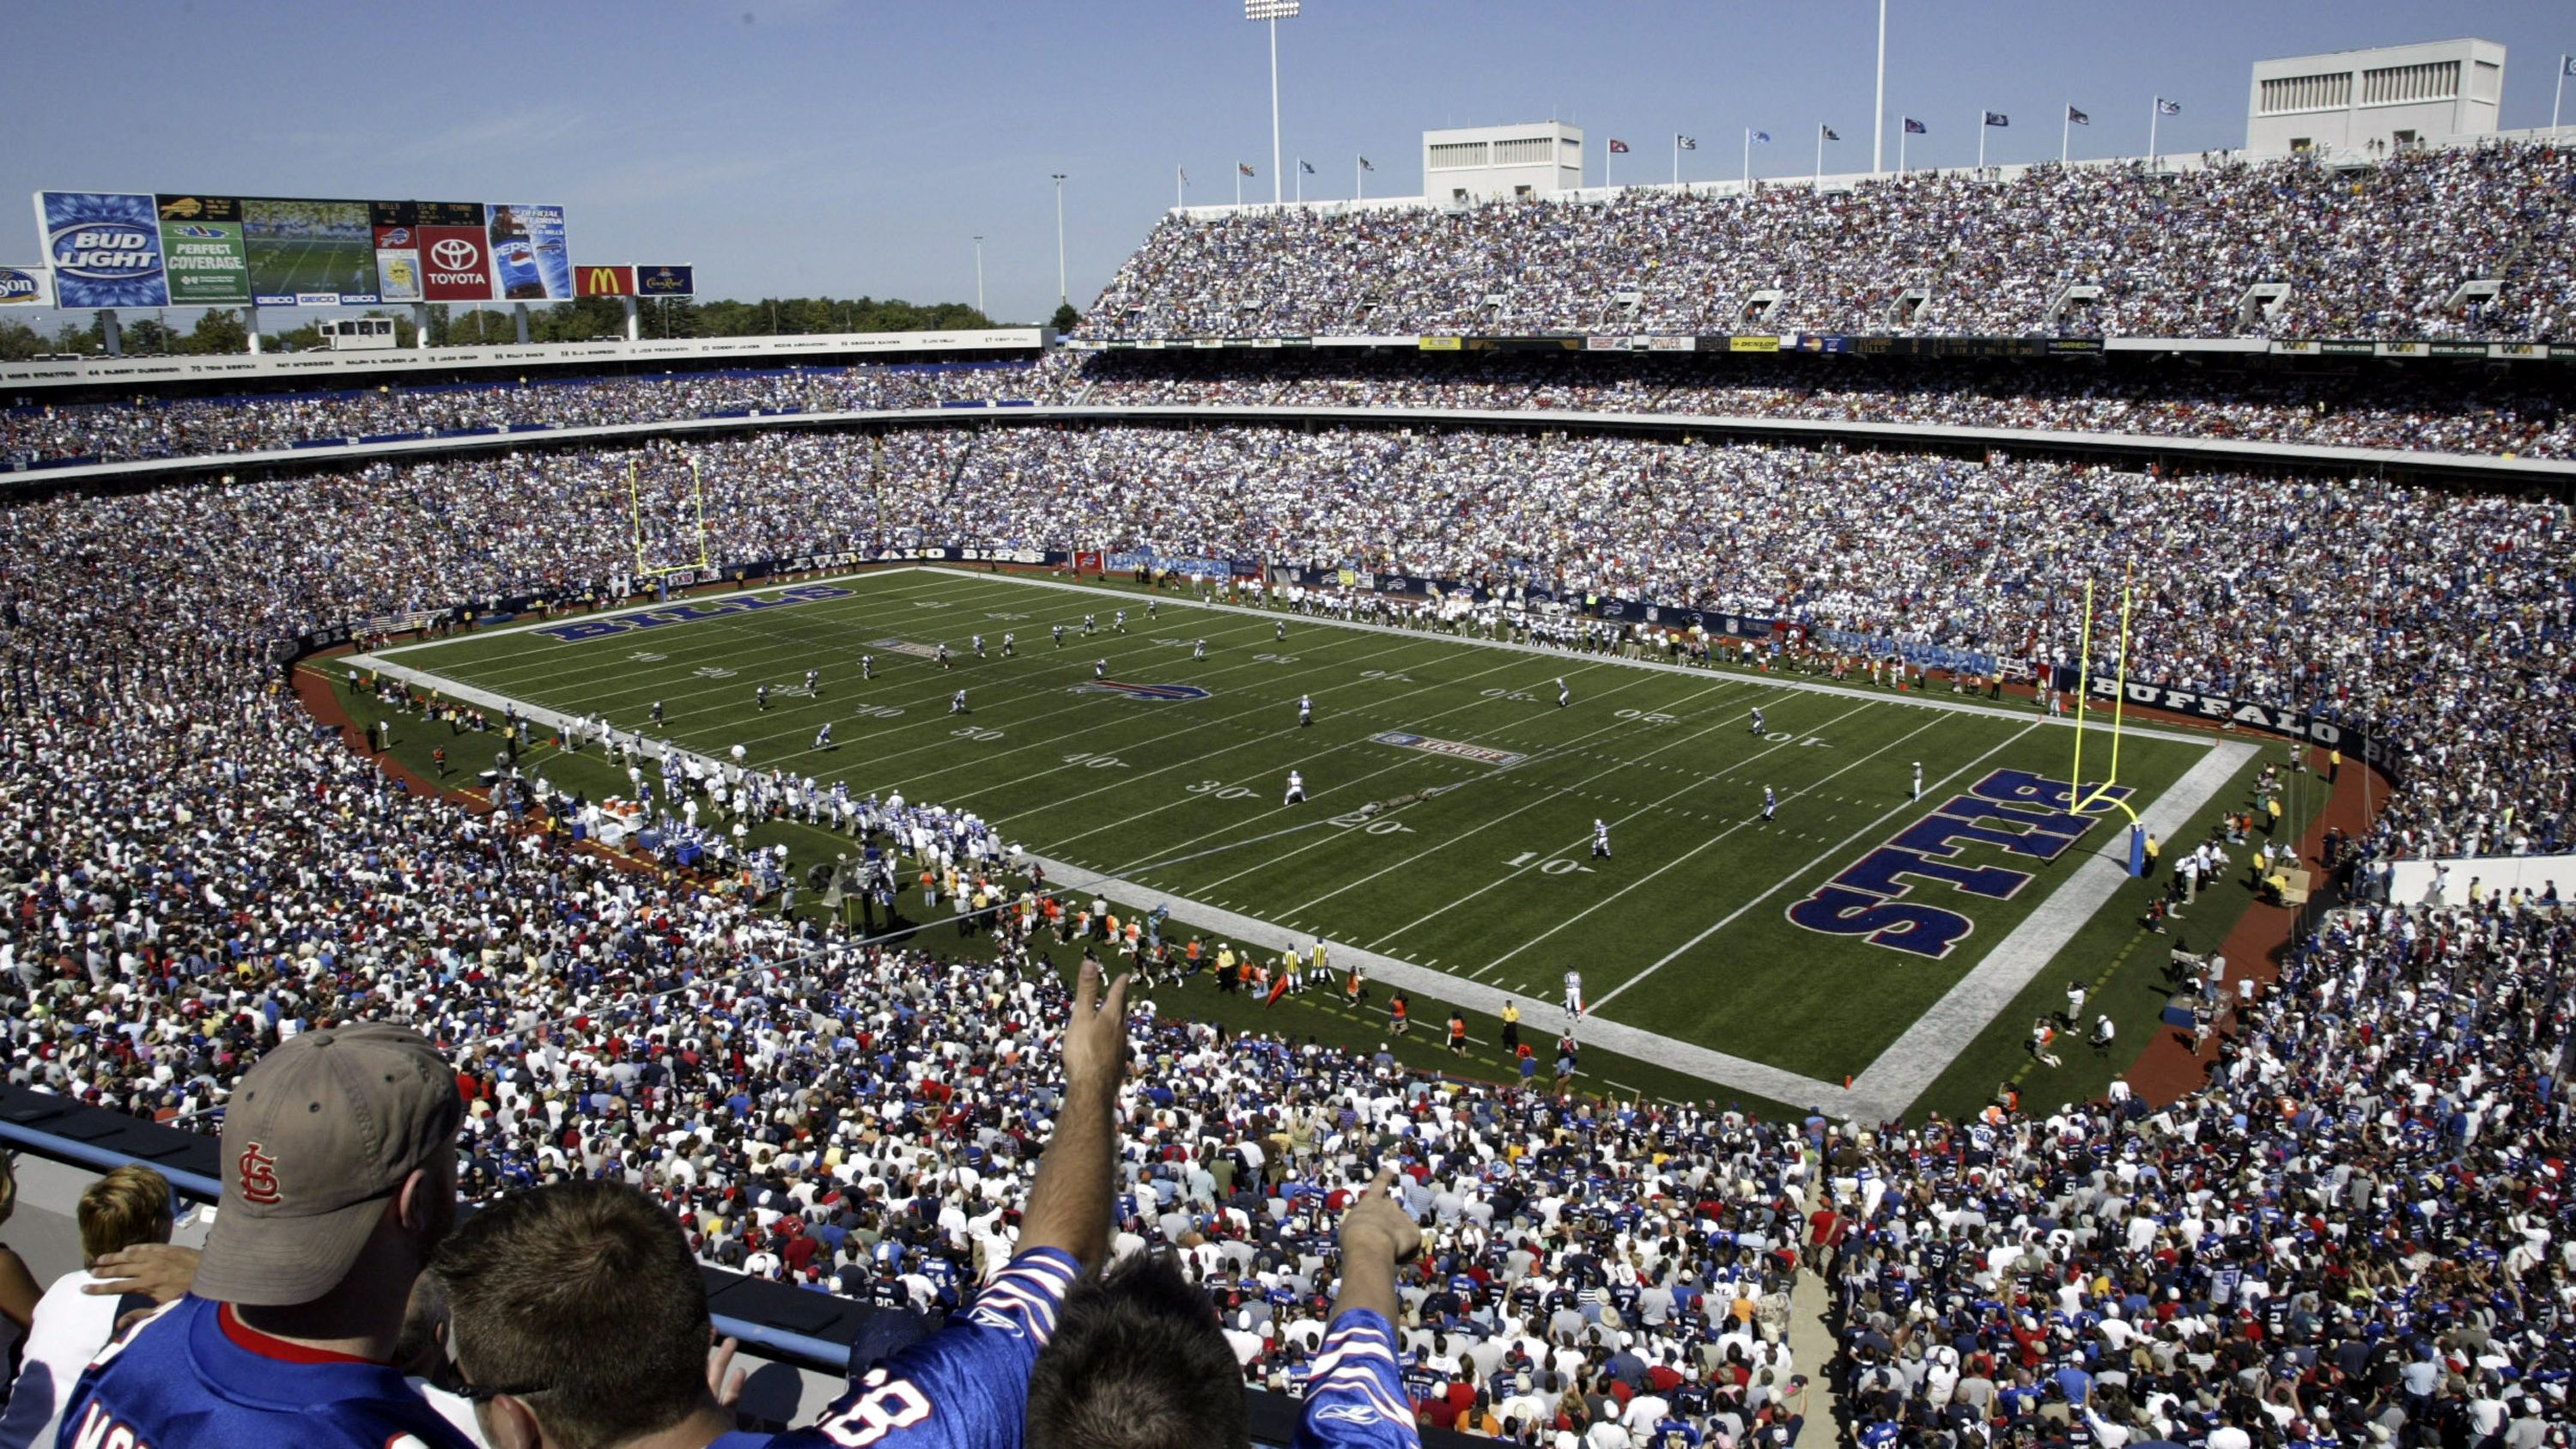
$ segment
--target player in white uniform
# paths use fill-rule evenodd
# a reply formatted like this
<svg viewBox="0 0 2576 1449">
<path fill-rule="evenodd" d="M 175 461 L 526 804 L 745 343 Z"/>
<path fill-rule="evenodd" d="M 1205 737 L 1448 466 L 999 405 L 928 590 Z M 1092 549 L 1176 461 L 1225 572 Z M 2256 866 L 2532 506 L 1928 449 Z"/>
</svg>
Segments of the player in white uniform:
<svg viewBox="0 0 2576 1449">
<path fill-rule="evenodd" d="M 872 680 L 873 668 L 873 655 L 863 654 L 861 660 L 863 682 Z"/>
<path fill-rule="evenodd" d="M 1292 770 L 1288 776 L 1283 806 L 1306 802 L 1306 793 L 1301 772 Z"/>
<path fill-rule="evenodd" d="M 967 712 L 966 691 L 961 688 L 953 695 L 949 711 L 950 715 Z"/>
<path fill-rule="evenodd" d="M 1274 638 L 1279 641 L 1284 641 L 1285 635 L 1285 629 L 1284 620 L 1274 620 Z"/>
<path fill-rule="evenodd" d="M 1910 799 L 1919 801 L 1923 793 L 1923 776 L 1921 763 L 1917 761 L 1912 764 L 1912 783 Z"/>
<path fill-rule="evenodd" d="M 832 725 L 827 721 L 820 726 L 813 747 L 816 751 L 826 749 L 831 745 Z"/>
<path fill-rule="evenodd" d="M 1105 679 L 1106 664 L 1105 657 L 1095 660 L 1094 672 L 1096 680 Z"/>
<path fill-rule="evenodd" d="M 1763 793 L 1762 819 L 1767 822 L 1774 820 L 1776 808 L 1776 796 L 1772 786 L 1765 785 Z"/>
<path fill-rule="evenodd" d="M 809 668 L 805 674 L 804 686 L 807 692 L 811 696 L 819 697 L 819 669 Z"/>
<path fill-rule="evenodd" d="M 1585 1010 L 1582 992 L 1582 979 L 1579 971 L 1569 970 L 1564 973 L 1564 1010 L 1573 1017 L 1580 1018 Z"/>
<path fill-rule="evenodd" d="M 1052 626 L 1053 641 L 1056 647 L 1061 648 L 1063 642 L 1064 628 L 1060 623 Z"/>
<path fill-rule="evenodd" d="M 1193 653 L 1193 660 L 1203 660 L 1206 652 L 1206 641 L 1202 638 L 1195 641 Z"/>
<path fill-rule="evenodd" d="M 976 633 L 971 636 L 972 647 L 975 655 L 978 659 L 983 659 L 987 656 L 983 637 L 980 633 Z"/>
<path fill-rule="evenodd" d="M 1751 733 L 1757 738 L 1765 735 L 1768 730 L 1763 712 L 1758 706 L 1750 711 Z"/>
<path fill-rule="evenodd" d="M 758 710 L 765 712 L 768 707 L 768 686 L 764 683 L 756 685 L 756 701 Z"/>
<path fill-rule="evenodd" d="M 953 665 L 949 649 L 945 642 L 941 641 L 936 648 L 936 658 L 940 667 L 944 669 L 952 669 Z"/>
<path fill-rule="evenodd" d="M 1114 622 L 1117 632 L 1123 634 L 1127 632 L 1126 611 L 1122 608 L 1116 611 Z"/>
<path fill-rule="evenodd" d="M 1606 859 L 1611 857 L 1608 828 L 1604 820 L 1596 818 L 1594 825 L 1594 836 L 1591 851 L 1592 857 L 1596 859 Z"/>
<path fill-rule="evenodd" d="M 1015 657 L 1015 634 L 1007 631 L 1002 638 L 1002 653 L 1004 657 Z"/>
<path fill-rule="evenodd" d="M 1570 691 L 1565 681 L 1561 676 L 1554 680 L 1558 690 L 1558 707 L 1563 708 L 1570 704 Z"/>
<path fill-rule="evenodd" d="M 1301 695 L 1298 705 L 1299 725 L 1303 727 L 1310 726 L 1312 721 L 1312 705 L 1311 696 Z"/>
</svg>

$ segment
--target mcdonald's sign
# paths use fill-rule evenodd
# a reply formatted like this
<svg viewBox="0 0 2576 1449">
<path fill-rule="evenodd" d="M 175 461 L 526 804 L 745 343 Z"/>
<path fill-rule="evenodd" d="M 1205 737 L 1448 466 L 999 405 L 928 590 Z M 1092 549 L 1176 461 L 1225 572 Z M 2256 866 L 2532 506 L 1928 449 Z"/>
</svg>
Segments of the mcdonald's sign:
<svg viewBox="0 0 2576 1449">
<path fill-rule="evenodd" d="M 574 267 L 576 297 L 620 297 L 636 295 L 634 266 L 584 265 Z"/>
</svg>

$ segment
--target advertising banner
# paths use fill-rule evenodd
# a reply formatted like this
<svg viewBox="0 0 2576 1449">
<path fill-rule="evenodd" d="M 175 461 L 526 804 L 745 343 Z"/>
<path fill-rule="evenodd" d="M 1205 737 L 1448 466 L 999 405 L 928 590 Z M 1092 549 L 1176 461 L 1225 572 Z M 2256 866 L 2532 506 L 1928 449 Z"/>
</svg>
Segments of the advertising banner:
<svg viewBox="0 0 2576 1449">
<path fill-rule="evenodd" d="M 250 301 L 251 288 L 240 206 L 237 198 L 159 194 L 154 199 L 164 254 L 171 305 L 239 306 Z"/>
<path fill-rule="evenodd" d="M 34 205 L 60 307 L 74 309 L 162 306 L 169 301 L 161 238 L 152 196 L 141 194 L 85 192 L 37 192 Z"/>
<path fill-rule="evenodd" d="M 517 203 L 489 205 L 486 224 L 494 294 L 506 301 L 570 301 L 575 295 L 566 239 L 563 209 L 557 205 Z"/>
<path fill-rule="evenodd" d="M 580 297 L 624 297 L 636 295 L 635 284 L 636 269 L 632 266 L 583 264 L 574 269 L 576 295 Z"/>
<path fill-rule="evenodd" d="M 484 228 L 479 223 L 470 227 L 423 224 L 415 230 L 422 270 L 422 297 L 430 303 L 491 301 L 493 293 Z"/>
<path fill-rule="evenodd" d="M 694 294 L 694 266 L 640 265 L 636 268 L 637 295 L 654 297 L 689 296 Z"/>
<path fill-rule="evenodd" d="M 41 267 L 0 264 L 0 307 L 21 307 L 42 308 L 53 306 L 51 275 Z"/>
<path fill-rule="evenodd" d="M 377 289 L 379 297 L 386 303 L 417 302 L 423 300 L 424 295 L 417 227 L 409 224 L 379 225 L 373 228 Z"/>
</svg>

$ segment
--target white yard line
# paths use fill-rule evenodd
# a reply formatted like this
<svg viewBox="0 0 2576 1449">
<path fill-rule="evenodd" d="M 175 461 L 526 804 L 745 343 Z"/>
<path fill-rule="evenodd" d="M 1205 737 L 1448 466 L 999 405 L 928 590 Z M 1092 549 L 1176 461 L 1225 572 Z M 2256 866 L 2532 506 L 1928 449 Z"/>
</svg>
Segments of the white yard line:
<svg viewBox="0 0 2576 1449">
<path fill-rule="evenodd" d="M 1588 1016 L 1577 1034 L 1581 1043 L 1775 1101 L 1812 1110 L 1827 1110 L 1845 1094 L 1840 1086 L 1617 1023 Z M 1190 900 L 1067 863 L 1032 857 L 1040 863 L 1051 886 L 1078 894 L 1095 894 L 1142 910 L 1168 904 L 1174 915 L 1233 945 L 1249 944 L 1272 951 L 1311 947 L 1320 933 L 1294 930 L 1215 905 Z M 1335 969 L 1358 968 L 1372 981 L 1495 1016 L 1507 1001 L 1521 1004 L 1525 1031 L 1545 1046 L 1538 1034 L 1560 1035 L 1569 1023 L 1563 1010 L 1531 995 L 1462 980 L 1447 973 L 1333 941 L 1326 938 Z"/>
<path fill-rule="evenodd" d="M 2124 852 L 2089 851 L 2070 876 L 1852 1082 L 1850 1115 L 1864 1121 L 1888 1120 L 1904 1112 L 1948 1067 L 1964 1045 L 1993 1022 L 2128 879 Z M 2150 833 L 2172 840 L 2193 815 L 2262 748 L 2247 741 L 2220 742 L 2139 816 Z"/>
<path fill-rule="evenodd" d="M 1999 1015 L 2128 879 L 2122 862 L 2105 853 L 2090 853 L 2064 882 L 1847 1088 L 1603 1018 L 1597 1009 L 1899 814 L 1922 803 L 1910 800 L 1872 820 L 1678 949 L 1598 999 L 1577 1032 L 1581 1042 L 1774 1101 L 1854 1120 L 1880 1121 L 1900 1116 Z M 2073 727 L 2072 719 L 2035 720 L 2017 711 L 1917 695 L 1886 695 L 1765 674 L 1751 675 L 1426 631 L 1400 630 L 1312 615 L 1191 601 L 1174 605 L 1399 636 L 1555 658 L 1582 666 L 1617 666 L 1829 695 L 1842 699 L 2019 720 L 2024 728 L 1939 783 L 1945 786 L 2038 727 Z M 1137 907 L 1169 905 L 1176 915 L 1231 940 L 1279 950 L 1315 941 L 1321 933 L 1297 930 L 1066 863 L 1033 856 L 1056 888 L 1092 892 Z M 1527 992 L 1513 992 L 1349 945 L 1332 945 L 1340 960 L 1392 985 L 1495 1015 L 1506 1001 L 1519 1002 L 1530 1030 L 1560 1033 L 1570 1024 L 1563 1010 Z M 2150 830 L 2168 837 L 2219 791 L 2260 746 L 2132 726 L 2129 733 L 2204 747 L 2206 755 L 2140 816 Z M 524 717 L 561 727 L 571 716 L 393 662 L 390 656 L 454 642 L 440 639 L 348 659 L 406 682 L 436 686 L 450 696 L 489 708 L 516 705 Z M 923 571 L 979 581 L 992 577 L 949 568 L 903 565 L 805 581 L 811 584 Z M 1129 592 L 1013 575 L 1011 582 L 1130 601 Z M 535 629 L 561 620 L 480 631 L 477 638 Z M 771 584 L 690 602 L 769 592 L 793 585 Z M 616 617 L 662 604 L 579 617 Z"/>
<path fill-rule="evenodd" d="M 1909 800 L 1885 812 L 1819 854 L 1670 953 L 1619 984 L 1591 1004 L 1596 1010 L 1690 951 L 1788 885 L 1798 881 L 1836 855 L 1849 849 L 1855 841 L 1884 827 L 1885 822 L 1908 811 L 1922 808 L 1921 801 Z M 2033 723 L 1938 781 L 1936 790 L 1969 773 L 1997 753 L 2026 737 Z"/>
</svg>

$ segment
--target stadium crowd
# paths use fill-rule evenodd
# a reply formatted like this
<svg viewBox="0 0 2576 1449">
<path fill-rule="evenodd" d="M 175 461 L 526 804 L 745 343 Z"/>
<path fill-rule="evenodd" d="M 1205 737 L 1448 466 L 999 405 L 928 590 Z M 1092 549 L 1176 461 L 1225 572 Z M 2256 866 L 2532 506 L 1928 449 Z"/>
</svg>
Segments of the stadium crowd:
<svg viewBox="0 0 2576 1449">
<path fill-rule="evenodd" d="M 1170 215 L 1126 262 L 1079 330 L 1094 337 L 1504 333 L 1565 328 L 1698 334 L 1816 332 L 1834 334 L 2567 338 L 2576 319 L 2575 164 L 2548 142 L 2400 151 L 2375 164 L 2346 168 L 2303 158 L 2150 170 L 2142 163 L 2030 167 L 2008 181 L 1930 172 L 1819 193 L 1802 183 L 1764 183 L 1753 197 L 1654 188 L 1594 199 L 1244 210 L 1212 218 Z M 2287 287 L 2275 311 L 2249 305 L 2249 289 L 2268 282 Z M 2464 282 L 2500 281 L 2492 299 L 2460 296 Z M 2088 306 L 2068 290 L 2099 288 Z"/>
<path fill-rule="evenodd" d="M 2452 378 L 2343 376 L 2078 369 L 2064 365 L 1982 368 L 1967 362 L 1875 364 L 1857 359 L 1641 356 L 1577 357 L 1502 354 L 1464 364 L 1444 355 L 1335 357 L 1328 354 L 1241 355 L 1127 351 L 1091 354 L 1066 388 L 1087 404 L 1451 408 L 1662 413 L 2132 434 L 2341 447 L 2552 457 L 2576 456 L 2576 419 L 2563 412 L 2560 393 L 2540 383 L 2464 385 Z"/>
<path fill-rule="evenodd" d="M 2576 1367 L 2576 1201 L 2569 1193 L 2568 1021 L 2576 1008 L 2576 927 L 2563 910 L 2511 910 L 2492 896 L 2478 904 L 2409 912 L 2386 906 L 2341 912 L 2290 957 L 2273 989 L 2241 1006 L 2234 1038 L 2214 1055 L 2207 1088 L 2158 1108 L 2116 1086 L 2108 1102 L 1837 1135 L 1823 1170 L 1831 1190 L 1809 1225 L 1810 1261 L 1831 1280 L 1844 1355 L 1837 1383 L 1858 1443 L 1964 1444 L 1997 1418 L 2019 1427 L 2006 1441 L 2099 1444 L 2535 1446 L 2567 1444 Z M 2216 1002 L 2235 984 L 2203 975 L 2192 988 Z"/>
<path fill-rule="evenodd" d="M 749 412 L 875 411 L 935 407 L 944 402 L 1026 397 L 1034 375 L 1028 363 L 895 364 L 709 372 L 346 389 L 292 394 L 243 394 L 52 405 L 31 402 L 0 411 L 0 467 L 72 459 L 106 462 L 213 455 L 291 447 L 301 442 L 528 427 L 598 426 Z"/>
<path fill-rule="evenodd" d="M 1835 1139 L 1814 1183 L 1801 1127 L 1438 1080 L 1392 1062 L 1192 1025 L 1177 1001 L 1134 1001 L 1129 1032 L 1144 1063 L 1114 1171 L 1116 1247 L 1170 1246 L 1218 1309 L 1244 1378 L 1293 1389 L 1332 1373 L 1332 1222 L 1383 1158 L 1427 1241 L 1395 1312 L 1416 1419 L 1595 1449 L 1671 1436 L 1778 1449 L 1799 1427 L 1802 1381 L 1781 1329 L 1804 1238 L 1843 1236 L 1829 1272 L 1849 1320 L 1843 1401 L 1865 1407 L 1864 1445 L 1959 1443 L 1961 1403 L 2037 1438 L 2078 1408 L 2094 1442 L 2285 1443 L 2449 1443 L 2453 1410 L 2518 1449 L 2563 1420 L 2571 1287 L 2563 1083 L 2565 926 L 2488 907 L 2356 918 L 2313 948 L 2220 1046 L 2213 1086 L 2161 1112 L 2075 1107 Z M 145 1116 L 202 1125 L 251 1063 L 330 1022 L 400 1019 L 438 1041 L 464 1098 L 461 1182 L 485 1198 L 565 1177 L 623 1179 L 677 1211 L 694 1252 L 767 1276 L 924 1307 L 963 1303 L 1013 1255 L 1013 1207 L 1067 1092 L 1052 1050 L 1067 993 L 1051 974 L 860 945 L 853 933 L 635 871 L 403 786 L 300 710 L 271 647 L 309 629 L 514 592 L 607 596 L 634 555 L 625 453 L 552 450 L 212 486 L 26 497 L 0 512 L 0 870 L 13 902 L 0 962 L 9 1079 Z M 1512 587 L 1650 596 L 2030 659 L 2073 647 L 2065 584 L 2132 566 L 2155 591 L 2133 644 L 2136 673 L 2361 722 L 2408 747 L 2403 786 L 2365 848 L 2383 855 L 2566 848 L 2571 777 L 2569 527 L 2560 508 L 2437 491 L 2224 475 L 2164 478 L 2051 462 L 1487 434 L 1045 427 L 991 433 L 762 436 L 693 448 L 712 555 L 740 560 L 914 541 L 1150 546 L 1165 555 L 1321 560 Z M 1849 1226 L 1801 1220 L 1816 1189 Z"/>
<path fill-rule="evenodd" d="M 1058 352 L 1039 363 L 915 369 L 885 366 L 309 394 L 26 406 L 0 411 L 0 466 L 198 456 L 290 447 L 301 441 L 532 425 L 605 425 L 738 412 L 880 411 L 1002 399 L 1095 406 L 1405 407 L 1665 413 L 2134 434 L 2360 448 L 2559 458 L 2576 455 L 2576 415 L 2546 381 L 2407 374 L 2208 373 L 2181 369 L 1884 364 L 1849 358 L 1651 355 L 1599 357 L 1504 355 L 1463 363 L 1448 355 Z"/>
</svg>

